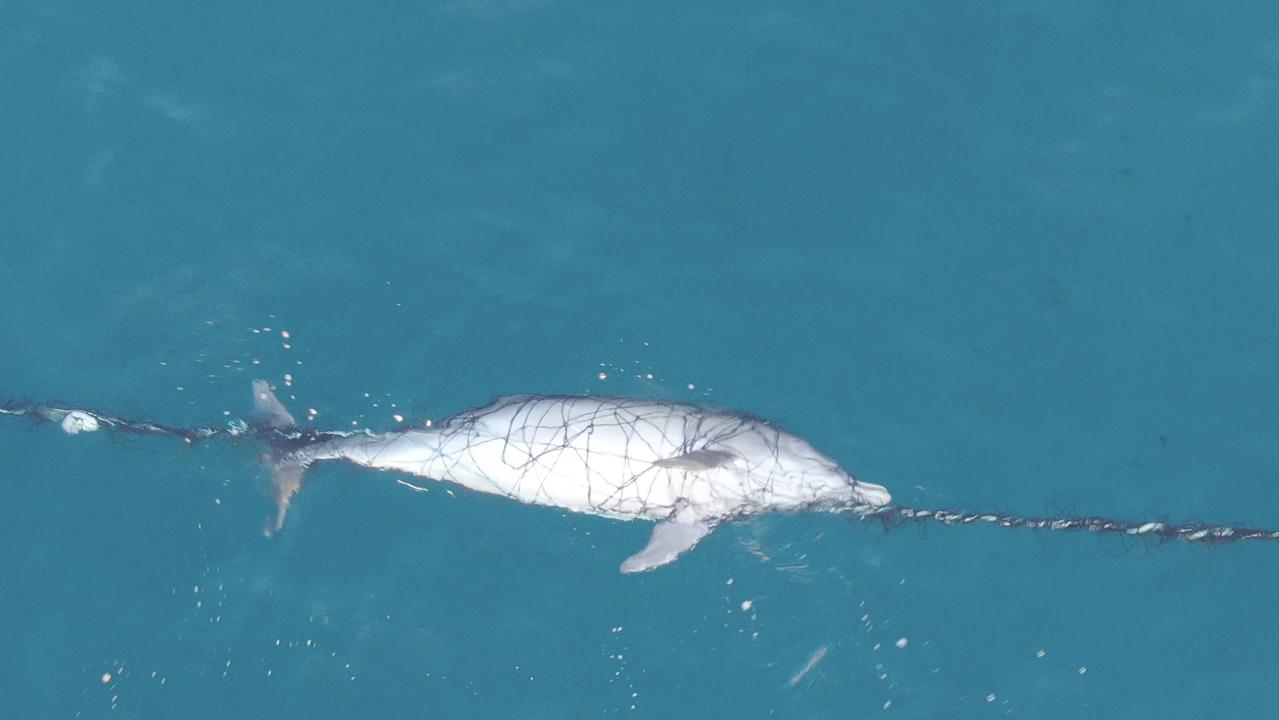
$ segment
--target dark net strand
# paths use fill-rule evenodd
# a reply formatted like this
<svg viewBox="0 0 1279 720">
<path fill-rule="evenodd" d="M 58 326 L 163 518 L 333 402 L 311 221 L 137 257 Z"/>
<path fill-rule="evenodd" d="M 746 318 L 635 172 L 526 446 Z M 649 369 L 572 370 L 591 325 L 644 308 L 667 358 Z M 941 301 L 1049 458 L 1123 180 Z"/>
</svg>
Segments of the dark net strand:
<svg viewBox="0 0 1279 720">
<path fill-rule="evenodd" d="M 989 512 L 971 512 L 943 509 L 932 510 L 898 506 L 849 505 L 835 510 L 863 521 L 881 523 L 887 528 L 910 523 L 939 523 L 947 526 L 984 524 L 1007 528 L 1023 528 L 1059 532 L 1086 532 L 1147 538 L 1159 541 L 1181 541 L 1217 545 L 1252 540 L 1279 541 L 1279 530 L 1193 523 L 1179 524 L 1161 521 L 1132 522 L 1101 517 L 1031 516 Z M 278 428 L 232 420 L 226 427 L 185 428 L 120 417 L 98 411 L 24 402 L 10 402 L 0 406 L 0 415 L 25 417 L 35 422 L 59 424 L 72 414 L 95 420 L 99 429 L 134 435 L 177 437 L 192 445 L 218 436 L 231 438 L 250 433 L 278 449 L 294 448 L 334 438 L 349 437 L 352 432 L 322 432 L 304 428 Z M 461 415 L 458 421 L 465 421 L 467 415 Z"/>
<path fill-rule="evenodd" d="M 1191 523 L 1179 524 L 1160 521 L 1133 522 L 1093 516 L 1081 517 L 1064 517 L 1022 516 L 1004 513 L 970 512 L 941 509 L 931 510 L 892 505 L 882 506 L 853 505 L 840 510 L 866 522 L 877 521 L 889 527 L 910 523 L 936 522 L 945 525 L 987 524 L 1005 528 L 1021 528 L 1065 532 L 1088 532 L 1149 538 L 1165 541 L 1181 540 L 1194 543 L 1215 544 L 1226 544 L 1249 540 L 1279 540 L 1279 530 Z"/>
<path fill-rule="evenodd" d="M 190 443 L 195 443 L 220 435 L 235 434 L 233 428 L 187 428 L 171 426 L 146 421 L 130 419 L 90 410 L 29 403 L 13 402 L 0 407 L 0 414 L 25 417 L 37 422 L 60 424 L 69 416 L 89 417 L 98 424 L 101 429 L 135 435 L 168 436 L 181 438 Z"/>
</svg>

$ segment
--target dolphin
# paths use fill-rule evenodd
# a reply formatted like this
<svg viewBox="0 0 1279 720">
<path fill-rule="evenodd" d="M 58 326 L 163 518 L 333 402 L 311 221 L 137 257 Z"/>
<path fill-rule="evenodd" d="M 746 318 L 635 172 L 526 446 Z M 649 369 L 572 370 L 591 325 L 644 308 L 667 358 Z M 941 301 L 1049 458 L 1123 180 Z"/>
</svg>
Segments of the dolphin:
<svg viewBox="0 0 1279 720">
<path fill-rule="evenodd" d="M 321 460 L 344 460 L 366 467 L 407 473 L 518 501 L 623 520 L 645 520 L 656 522 L 647 546 L 620 563 L 623 574 L 647 571 L 666 565 L 692 548 L 719 523 L 766 512 L 812 510 L 838 512 L 853 506 L 885 507 L 892 498 L 883 486 L 858 480 L 806 441 L 761 418 L 684 403 L 602 396 L 510 395 L 457 414 L 435 424 L 392 432 L 314 433 L 297 435 L 295 440 L 274 444 L 268 462 L 277 509 L 266 529 L 268 534 L 282 529 L 291 500 L 301 487 L 304 469 Z M 261 429 L 296 429 L 296 421 L 264 380 L 253 381 L 254 424 Z"/>
</svg>

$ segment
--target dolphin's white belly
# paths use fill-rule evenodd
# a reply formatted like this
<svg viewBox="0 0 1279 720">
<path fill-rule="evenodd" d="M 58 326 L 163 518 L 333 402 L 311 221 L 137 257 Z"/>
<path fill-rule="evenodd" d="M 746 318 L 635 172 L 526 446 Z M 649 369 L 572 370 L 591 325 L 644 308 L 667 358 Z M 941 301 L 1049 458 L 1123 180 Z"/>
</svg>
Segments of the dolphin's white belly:
<svg viewBox="0 0 1279 720">
<path fill-rule="evenodd" d="M 454 417 L 437 427 L 390 435 L 349 438 L 339 455 L 367 466 L 404 471 L 535 504 L 552 505 L 575 511 L 625 518 L 666 518 L 679 507 L 692 507 L 700 517 L 726 517 L 759 510 L 796 508 L 853 500 L 855 486 L 874 501 L 874 485 L 859 484 L 804 441 L 759 419 L 681 404 L 599 397 L 511 396 Z"/>
</svg>

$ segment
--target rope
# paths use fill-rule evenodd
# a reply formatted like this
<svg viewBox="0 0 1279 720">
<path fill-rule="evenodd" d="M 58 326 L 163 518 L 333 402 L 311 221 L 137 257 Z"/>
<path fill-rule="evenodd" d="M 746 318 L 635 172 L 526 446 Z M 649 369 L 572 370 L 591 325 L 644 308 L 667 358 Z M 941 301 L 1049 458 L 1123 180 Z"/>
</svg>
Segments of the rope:
<svg viewBox="0 0 1279 720">
<path fill-rule="evenodd" d="M 239 434 L 234 423 L 225 428 L 184 428 L 115 416 L 91 410 L 25 403 L 10 403 L 0 408 L 0 414 L 29 417 L 32 421 L 58 424 L 69 433 L 89 432 L 103 429 L 137 435 L 178 437 L 189 443 L 194 444 L 216 436 Z"/>
<path fill-rule="evenodd" d="M 886 506 L 851 505 L 836 509 L 864 521 L 878 521 L 889 527 L 910 522 L 935 522 L 950 526 L 983 523 L 1005 528 L 1022 528 L 1066 532 L 1084 531 L 1098 533 L 1154 538 L 1164 541 L 1180 540 L 1193 543 L 1216 544 L 1228 544 L 1248 540 L 1279 541 L 1279 530 L 1189 523 L 1179 524 L 1157 521 L 1136 522 L 1110 519 L 1102 517 L 1040 517 L 998 513 L 967 512 L 942 509 L 932 510 L 890 505 Z"/>
<path fill-rule="evenodd" d="M 225 427 L 206 427 L 188 428 L 123 417 L 93 410 L 23 402 L 11 402 L 0 406 L 0 415 L 25 417 L 35 422 L 60 425 L 69 434 L 102 430 L 136 435 L 176 437 L 190 444 L 195 444 L 217 437 L 232 439 L 244 435 L 252 435 L 265 441 L 274 448 L 285 450 L 294 449 L 325 440 L 349 437 L 357 432 L 335 431 L 319 431 L 308 428 L 289 427 L 283 428 L 257 424 L 252 425 L 240 419 L 231 420 Z"/>
<path fill-rule="evenodd" d="M 881 506 L 851 504 L 833 509 L 860 520 L 882 522 L 886 528 L 908 523 L 934 522 L 949 526 L 958 525 L 987 524 L 1005 528 L 1026 528 L 1059 532 L 1087 532 L 1209 544 L 1229 544 L 1250 540 L 1279 541 L 1279 530 L 1189 523 L 1177 524 L 1159 521 L 1135 522 L 1096 517 L 1053 517 L 959 511 L 943 509 L 928 510 L 895 505 Z M 361 431 L 318 431 L 306 428 L 279 428 L 233 420 L 224 427 L 184 428 L 122 417 L 91 410 L 21 402 L 11 402 L 0 406 L 0 415 L 27 417 L 33 421 L 60 425 L 64 431 L 72 434 L 103 429 L 137 435 L 177 437 L 192 445 L 216 437 L 234 438 L 248 433 L 262 439 L 278 451 L 288 451 L 326 440 L 348 437 Z"/>
</svg>

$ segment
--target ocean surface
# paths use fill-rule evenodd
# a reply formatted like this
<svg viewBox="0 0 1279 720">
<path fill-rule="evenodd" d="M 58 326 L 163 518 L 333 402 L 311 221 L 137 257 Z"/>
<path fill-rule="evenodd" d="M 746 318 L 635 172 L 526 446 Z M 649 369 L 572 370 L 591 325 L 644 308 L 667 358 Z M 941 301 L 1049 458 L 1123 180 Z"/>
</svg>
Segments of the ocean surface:
<svg viewBox="0 0 1279 720">
<path fill-rule="evenodd" d="M 249 412 L 251 378 L 269 378 L 299 417 L 315 410 L 314 427 L 382 429 L 444 417 L 509 392 L 624 394 L 743 408 L 784 425 L 909 506 L 1279 526 L 1279 17 L 1275 3 L 1055 1 L 603 4 L 484 0 L 386 4 L 97 2 L 59 0 L 0 4 L 0 400 L 51 400 L 177 425 L 220 425 Z M 263 538 L 265 476 L 256 446 L 87 435 L 0 417 L 0 718 L 966 718 L 1269 717 L 1279 702 L 1279 545 L 1204 547 L 987 527 L 883 527 L 829 515 L 761 516 L 721 527 L 673 566 L 623 577 L 617 565 L 646 542 L 650 526 L 526 506 L 437 484 L 416 493 L 390 475 L 333 463 L 313 469 L 282 534 Z"/>
</svg>

